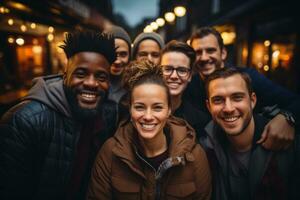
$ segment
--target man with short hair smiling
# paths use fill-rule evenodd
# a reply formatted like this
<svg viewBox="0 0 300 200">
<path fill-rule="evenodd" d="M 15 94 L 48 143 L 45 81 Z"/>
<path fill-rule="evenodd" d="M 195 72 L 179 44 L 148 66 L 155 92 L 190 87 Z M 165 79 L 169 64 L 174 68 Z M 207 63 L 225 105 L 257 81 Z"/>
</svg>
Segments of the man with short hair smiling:
<svg viewBox="0 0 300 200">
<path fill-rule="evenodd" d="M 86 31 L 82 32 L 69 33 L 61 47 L 67 56 L 68 62 L 64 75 L 54 75 L 36 78 L 33 86 L 26 97 L 21 102 L 6 113 L 1 120 L 0 125 L 0 200 L 13 199 L 57 199 L 84 199 L 92 165 L 97 152 L 106 139 L 114 132 L 116 118 L 115 105 L 107 100 L 107 93 L 109 85 L 109 76 L 110 66 L 116 58 L 115 53 L 114 39 L 105 34 L 95 32 Z"/>
<path fill-rule="evenodd" d="M 208 112 L 205 105 L 206 96 L 205 95 L 204 82 L 207 77 L 217 69 L 231 67 L 246 73 L 251 77 L 252 81 L 253 87 L 259 100 L 259 102 L 255 110 L 257 112 L 271 114 L 272 119 L 266 126 L 261 138 L 258 142 L 268 149 L 278 150 L 287 148 L 294 139 L 295 127 L 300 125 L 300 96 L 292 93 L 276 84 L 275 84 L 251 67 L 235 67 L 225 63 L 227 56 L 227 52 L 220 34 L 218 31 L 211 27 L 202 27 L 193 33 L 190 39 L 190 44 L 196 52 L 197 56 L 195 64 L 198 73 L 194 75 L 185 93 L 185 97 L 191 101 L 195 107 L 197 107 L 205 112 Z M 270 112 L 266 108 L 271 108 L 276 106 L 277 105 L 279 109 L 275 109 Z"/>
<path fill-rule="evenodd" d="M 262 116 L 253 114 L 253 110 L 256 104 L 257 100 L 256 94 L 252 91 L 251 80 L 248 75 L 233 68 L 225 68 L 214 71 L 206 80 L 205 84 L 207 95 L 207 107 L 212 116 L 213 120 L 206 126 L 207 135 L 205 139 L 201 140 L 201 144 L 206 150 L 214 178 L 213 183 L 213 200 L 224 200 L 228 199 L 243 200 L 288 199 L 299 199 L 300 193 L 298 188 L 300 167 L 299 158 L 299 148 L 297 143 L 291 145 L 289 149 L 276 152 L 264 149 L 257 141 L 260 137 L 268 120 Z"/>
</svg>

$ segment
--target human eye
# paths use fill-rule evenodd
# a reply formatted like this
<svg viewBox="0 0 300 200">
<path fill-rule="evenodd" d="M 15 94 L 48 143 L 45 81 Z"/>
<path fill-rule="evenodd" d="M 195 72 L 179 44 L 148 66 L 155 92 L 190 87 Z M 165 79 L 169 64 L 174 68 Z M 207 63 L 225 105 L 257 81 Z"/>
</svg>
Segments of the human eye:
<svg viewBox="0 0 300 200">
<path fill-rule="evenodd" d="M 75 77 L 80 78 L 84 78 L 86 75 L 86 70 L 82 69 L 76 69 L 73 74 Z"/>
<path fill-rule="evenodd" d="M 208 54 L 212 54 L 212 53 L 216 52 L 216 49 L 214 48 L 209 48 L 206 50 Z"/>
<path fill-rule="evenodd" d="M 213 104 L 220 104 L 224 102 L 224 99 L 220 97 L 213 97 L 211 100 Z"/>
<path fill-rule="evenodd" d="M 171 74 L 173 70 L 173 67 L 171 66 L 166 66 L 168 65 L 164 66 L 163 67 L 163 72 L 166 74 Z"/>
<path fill-rule="evenodd" d="M 134 105 L 133 108 L 137 111 L 143 111 L 144 110 L 144 106 L 142 105 L 136 104 L 138 105 Z"/>
<path fill-rule="evenodd" d="M 244 95 L 242 94 L 237 94 L 233 95 L 232 99 L 237 102 L 242 101 L 244 99 Z"/>
<path fill-rule="evenodd" d="M 202 54 L 202 50 L 196 50 L 196 55 L 198 55 L 198 56 Z"/>
<path fill-rule="evenodd" d="M 100 72 L 95 75 L 95 76 L 98 81 L 103 82 L 107 81 L 109 79 L 109 75 L 107 73 L 103 72 Z"/>
<path fill-rule="evenodd" d="M 127 52 L 123 51 L 121 52 L 117 52 L 117 57 L 122 57 L 123 58 L 127 56 L 129 54 Z"/>
<path fill-rule="evenodd" d="M 147 53 L 145 52 L 139 52 L 138 55 L 140 57 L 147 57 Z"/>
<path fill-rule="evenodd" d="M 163 106 L 161 105 L 155 105 L 153 108 L 154 111 L 159 112 L 163 110 Z"/>
<path fill-rule="evenodd" d="M 151 55 L 152 57 L 157 58 L 160 56 L 160 53 L 156 52 L 153 52 Z"/>
<path fill-rule="evenodd" d="M 186 76 L 188 74 L 189 70 L 188 68 L 182 67 L 178 67 L 177 70 L 178 74 L 182 76 Z"/>
</svg>

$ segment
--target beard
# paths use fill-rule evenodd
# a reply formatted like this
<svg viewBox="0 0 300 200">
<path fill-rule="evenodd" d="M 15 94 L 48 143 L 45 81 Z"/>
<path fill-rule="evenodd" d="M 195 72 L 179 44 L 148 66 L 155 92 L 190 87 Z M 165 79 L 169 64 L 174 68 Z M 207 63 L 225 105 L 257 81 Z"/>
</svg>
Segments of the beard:
<svg viewBox="0 0 300 200">
<path fill-rule="evenodd" d="M 70 107 L 72 113 L 74 118 L 80 120 L 86 121 L 91 119 L 97 116 L 101 113 L 101 110 L 103 102 L 105 102 L 107 98 L 107 94 L 106 91 L 102 90 L 97 90 L 97 94 L 100 98 L 100 99 L 95 108 L 84 108 L 79 105 L 78 100 L 76 96 L 84 90 L 86 89 L 72 88 L 68 87 L 64 85 L 64 89 L 68 103 L 69 103 Z"/>
<path fill-rule="evenodd" d="M 251 121 L 253 117 L 253 113 L 251 112 L 249 113 L 248 113 L 245 119 L 242 124 L 240 129 L 234 132 L 226 129 L 226 128 L 221 126 L 220 124 L 220 126 L 226 134 L 226 135 L 231 136 L 238 136 L 242 134 L 250 125 Z"/>
</svg>

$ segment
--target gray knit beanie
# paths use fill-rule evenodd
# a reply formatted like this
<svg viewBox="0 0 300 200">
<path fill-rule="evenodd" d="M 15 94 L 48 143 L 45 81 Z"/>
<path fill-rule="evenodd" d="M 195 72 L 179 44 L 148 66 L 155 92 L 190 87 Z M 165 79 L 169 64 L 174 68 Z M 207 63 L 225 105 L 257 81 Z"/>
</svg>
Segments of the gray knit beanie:
<svg viewBox="0 0 300 200">
<path fill-rule="evenodd" d="M 116 38 L 118 38 L 123 40 L 126 41 L 129 47 L 129 51 L 131 51 L 131 44 L 132 42 L 129 35 L 122 27 L 118 26 L 114 26 L 116 25 L 112 26 L 108 28 L 104 31 L 105 33 L 113 35 Z"/>
<path fill-rule="evenodd" d="M 153 32 L 147 33 L 142 32 L 144 33 L 140 33 L 135 39 L 133 43 L 132 52 L 132 58 L 135 59 L 139 44 L 144 40 L 146 39 L 150 39 L 155 41 L 156 42 L 157 42 L 161 49 L 164 48 L 165 43 L 163 38 L 157 33 Z"/>
</svg>

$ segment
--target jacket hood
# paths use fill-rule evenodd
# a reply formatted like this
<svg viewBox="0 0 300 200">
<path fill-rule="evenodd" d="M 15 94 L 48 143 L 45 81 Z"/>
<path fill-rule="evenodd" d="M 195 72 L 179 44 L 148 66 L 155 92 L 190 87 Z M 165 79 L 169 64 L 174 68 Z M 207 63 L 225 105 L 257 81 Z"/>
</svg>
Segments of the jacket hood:
<svg viewBox="0 0 300 200">
<path fill-rule="evenodd" d="M 40 77 L 33 79 L 33 86 L 29 91 L 28 95 L 27 96 L 22 99 L 24 100 L 35 100 L 45 104 L 46 105 L 58 112 L 68 117 L 72 117 L 71 112 L 63 87 L 63 79 L 62 75 L 52 75 L 48 76 Z"/>
<path fill-rule="evenodd" d="M 194 129 L 185 121 L 179 118 L 174 117 L 170 117 L 167 122 L 166 126 L 169 130 L 168 132 L 170 137 L 170 141 L 168 149 L 169 153 L 169 157 L 174 157 L 190 155 L 193 149 L 196 144 L 196 135 Z M 135 156 L 135 149 L 134 149 L 137 145 L 137 132 L 130 121 L 123 121 L 120 125 L 114 137 L 116 141 L 116 145 L 114 149 L 113 148 L 114 153 L 121 157 L 126 158 L 132 160 Z"/>
</svg>

